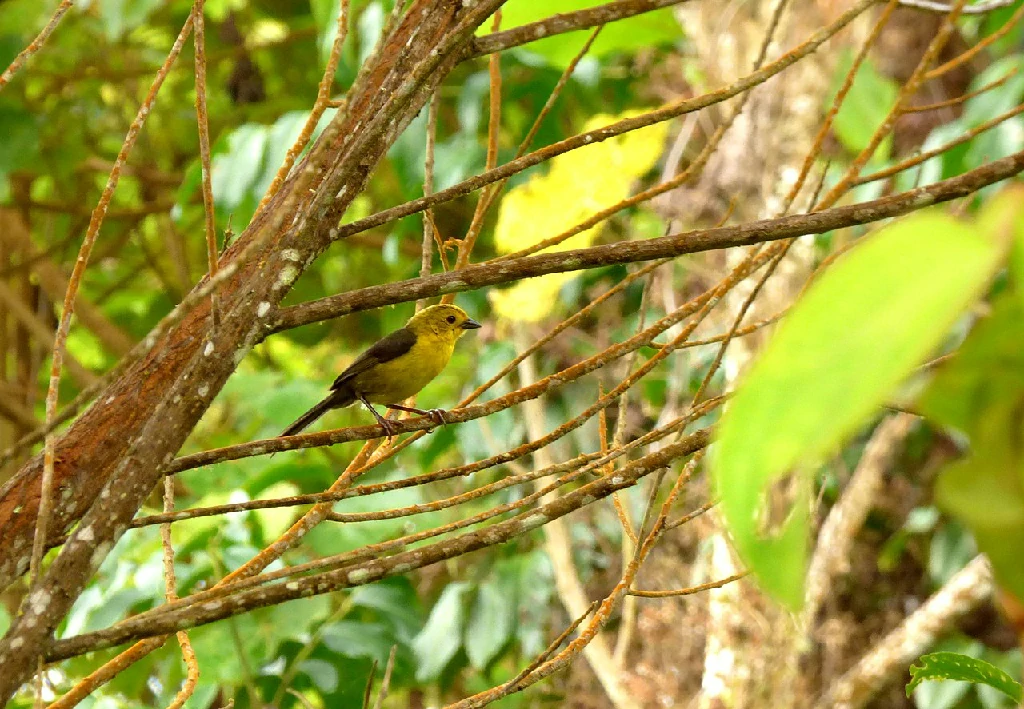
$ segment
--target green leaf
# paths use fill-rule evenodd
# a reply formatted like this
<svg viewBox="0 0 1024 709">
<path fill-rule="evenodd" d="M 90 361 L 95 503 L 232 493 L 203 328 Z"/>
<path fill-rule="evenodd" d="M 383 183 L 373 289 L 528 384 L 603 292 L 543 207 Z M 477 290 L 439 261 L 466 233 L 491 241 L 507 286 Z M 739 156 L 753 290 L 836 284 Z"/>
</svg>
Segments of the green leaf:
<svg viewBox="0 0 1024 709">
<path fill-rule="evenodd" d="M 458 582 L 446 586 L 437 602 L 432 609 L 426 625 L 413 642 L 413 648 L 418 661 L 416 680 L 423 682 L 428 682 L 437 679 L 460 648 L 464 621 L 464 596 L 470 589 L 470 583 Z"/>
<path fill-rule="evenodd" d="M 397 637 L 407 644 L 411 643 L 416 633 L 423 625 L 423 614 L 415 590 L 407 578 L 403 576 L 376 583 L 358 587 L 353 590 L 350 597 L 350 602 L 353 606 L 373 609 L 382 621 L 392 626 Z"/>
<path fill-rule="evenodd" d="M 516 601 L 516 589 L 514 585 L 497 576 L 492 575 L 480 585 L 467 624 L 464 643 L 470 663 L 477 669 L 484 669 L 511 638 L 513 629 L 513 612 Z"/>
<path fill-rule="evenodd" d="M 1004 290 L 993 301 L 989 315 L 979 320 L 951 361 L 945 364 L 921 398 L 918 408 L 934 421 L 960 429 L 970 437 L 971 456 L 945 468 L 936 485 L 936 501 L 969 526 L 981 550 L 990 557 L 998 583 L 1016 595 L 1024 598 L 1024 567 L 1019 563 L 1024 535 L 1024 454 L 1019 443 L 1024 433 L 1021 412 L 1024 408 L 1024 346 L 1020 325 L 1024 320 L 1024 303 L 1017 294 Z M 997 234 L 1010 233 L 1024 211 L 1021 206 L 1024 189 L 1009 189 L 985 207 L 980 219 L 983 229 Z"/>
<path fill-rule="evenodd" d="M 916 408 L 928 418 L 947 426 L 958 429 L 974 438 L 983 434 L 988 427 L 986 412 L 1020 396 L 1024 391 L 1024 352 L 1019 324 L 1024 321 L 1024 300 L 1004 295 L 993 302 L 990 314 L 979 320 L 952 360 L 944 364 L 920 399 Z"/>
<path fill-rule="evenodd" d="M 332 663 L 322 660 L 310 658 L 305 660 L 298 665 L 298 668 L 311 679 L 315 686 L 322 691 L 328 693 L 334 692 L 337 689 L 339 681 L 338 671 Z"/>
<path fill-rule="evenodd" d="M 1017 392 L 1018 400 L 1005 402 L 1005 407 L 986 410 L 986 434 L 974 442 L 972 454 L 968 459 L 949 466 L 942 472 L 936 486 L 936 499 L 940 505 L 964 521 L 971 529 L 981 550 L 990 557 L 997 582 L 1019 597 L 1024 597 L 1024 566 L 1020 562 L 1024 537 L 1024 467 L 1019 446 L 1024 430 L 1020 414 L 1024 401 L 1024 392 Z"/>
<path fill-rule="evenodd" d="M 145 22 L 153 11 L 163 4 L 165 0 L 99 0 L 100 16 L 108 39 L 112 41 L 119 39 L 123 34 Z"/>
<path fill-rule="evenodd" d="M 345 620 L 331 624 L 322 634 L 323 643 L 331 650 L 350 658 L 364 658 L 375 659 L 380 663 L 386 662 L 394 640 L 388 629 L 382 623 L 349 621 Z"/>
<path fill-rule="evenodd" d="M 858 69 L 851 87 L 835 118 L 834 129 L 837 136 L 846 148 L 858 154 L 868 146 L 872 136 L 880 126 L 894 105 L 897 97 L 897 88 L 893 81 L 881 75 L 869 59 L 862 63 Z M 842 81 L 852 67 L 854 58 L 852 52 L 847 52 L 841 60 L 836 73 L 836 83 L 829 97 L 828 105 L 832 104 L 838 93 Z M 888 135 L 880 144 L 876 154 L 887 158 L 891 149 L 892 138 Z"/>
<path fill-rule="evenodd" d="M 31 164 L 38 159 L 40 146 L 39 127 L 39 118 L 16 103 L 0 100 L 0 135 L 4 136 L 0 143 L 0 177 Z"/>
<path fill-rule="evenodd" d="M 591 48 L 589 56 L 600 57 L 616 52 L 628 52 L 674 42 L 682 37 L 682 32 L 670 7 L 607 24 L 601 31 Z M 502 8 L 502 30 L 537 21 L 558 13 L 567 13 L 604 4 L 606 0 L 547 0 L 541 3 L 534 0 L 509 0 Z M 543 57 L 555 67 L 565 68 L 582 47 L 590 30 L 561 34 L 526 44 L 529 50 Z M 486 22 L 478 34 L 485 34 L 491 31 L 491 22 Z"/>
<path fill-rule="evenodd" d="M 928 211 L 890 225 L 843 256 L 813 284 L 780 327 L 738 389 L 721 422 L 713 455 L 713 474 L 725 516 L 739 552 L 769 594 L 793 609 L 802 605 L 807 533 L 807 508 L 797 503 L 786 520 L 770 529 L 761 513 L 768 490 L 795 469 L 807 475 L 867 420 L 901 380 L 933 352 L 956 319 L 977 298 L 1002 260 L 1002 244 L 937 211 Z"/>
<path fill-rule="evenodd" d="M 933 535 L 930 542 L 928 558 L 928 575 L 932 583 L 938 588 L 948 582 L 953 575 L 960 570 L 973 558 L 979 553 L 975 540 L 967 530 L 955 520 L 942 525 Z"/>
<path fill-rule="evenodd" d="M 1018 298 L 1019 304 L 1024 305 L 1024 210 L 1020 211 L 1013 225 L 1013 242 L 1010 253 L 1009 266 L 1011 281 Z"/>
<path fill-rule="evenodd" d="M 215 202 L 218 210 L 226 215 L 235 212 L 236 218 L 234 225 L 239 229 L 244 226 L 261 195 L 255 194 L 255 185 L 263 170 L 264 158 L 269 132 L 267 128 L 261 125 L 247 124 L 241 126 L 228 136 L 228 152 L 213 155 L 211 179 Z M 251 206 L 242 223 L 238 216 L 238 211 L 243 202 L 250 202 Z"/>
<path fill-rule="evenodd" d="M 906 688 L 907 697 L 923 680 L 958 680 L 987 685 L 1004 693 L 1019 704 L 1022 700 L 1022 686 L 1006 673 L 988 662 L 957 653 L 947 652 L 938 652 L 923 656 L 909 669 L 912 679 Z"/>
<path fill-rule="evenodd" d="M 517 596 L 518 606 L 515 615 L 515 634 L 520 646 L 520 650 L 524 656 L 534 656 L 543 650 L 548 642 L 547 633 L 549 618 L 547 609 L 555 593 L 555 587 L 550 557 L 541 549 L 537 549 L 527 555 L 518 556 L 496 564 L 496 572 L 511 580 L 517 580 L 519 585 Z"/>
</svg>

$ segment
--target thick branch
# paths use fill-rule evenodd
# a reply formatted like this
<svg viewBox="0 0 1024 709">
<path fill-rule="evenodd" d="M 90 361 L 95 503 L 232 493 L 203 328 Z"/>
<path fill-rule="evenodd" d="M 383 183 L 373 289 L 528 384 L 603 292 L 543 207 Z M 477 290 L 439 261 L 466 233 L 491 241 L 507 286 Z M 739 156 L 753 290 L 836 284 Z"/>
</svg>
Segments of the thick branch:
<svg viewBox="0 0 1024 709">
<path fill-rule="evenodd" d="M 469 266 L 461 270 L 356 290 L 280 310 L 269 332 L 277 332 L 359 311 L 448 293 L 461 292 L 548 274 L 643 261 L 784 239 L 869 223 L 902 215 L 926 206 L 960 198 L 1024 171 L 1024 151 L 946 180 L 880 199 L 809 214 L 796 215 L 713 229 L 688 232 L 642 241 L 630 241 Z"/>
</svg>

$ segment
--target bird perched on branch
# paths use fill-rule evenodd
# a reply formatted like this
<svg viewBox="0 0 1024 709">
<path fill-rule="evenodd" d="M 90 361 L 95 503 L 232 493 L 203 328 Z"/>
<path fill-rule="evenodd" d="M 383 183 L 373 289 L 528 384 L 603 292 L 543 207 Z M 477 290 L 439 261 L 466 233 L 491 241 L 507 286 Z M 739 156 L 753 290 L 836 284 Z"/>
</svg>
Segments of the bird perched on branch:
<svg viewBox="0 0 1024 709">
<path fill-rule="evenodd" d="M 332 384 L 330 394 L 291 424 L 281 435 L 288 436 L 300 432 L 329 410 L 348 406 L 359 400 L 368 408 L 389 438 L 395 434 L 394 423 L 381 416 L 372 403 L 383 404 L 387 408 L 428 415 L 438 424 L 445 423 L 444 414 L 440 409 L 425 410 L 402 406 L 401 402 L 417 393 L 447 365 L 457 341 L 467 330 L 481 328 L 480 324 L 472 319 L 459 307 L 448 304 L 429 306 L 413 316 L 406 325 L 379 340 L 359 356 Z"/>
</svg>

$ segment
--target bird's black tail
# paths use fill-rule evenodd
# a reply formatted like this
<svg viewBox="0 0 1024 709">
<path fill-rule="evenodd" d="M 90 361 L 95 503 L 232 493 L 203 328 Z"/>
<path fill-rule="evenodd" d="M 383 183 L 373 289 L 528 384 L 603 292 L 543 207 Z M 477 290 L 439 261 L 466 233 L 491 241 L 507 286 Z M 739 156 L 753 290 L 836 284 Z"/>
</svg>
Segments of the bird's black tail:
<svg viewBox="0 0 1024 709">
<path fill-rule="evenodd" d="M 348 391 L 335 390 L 323 400 L 315 405 L 284 430 L 280 435 L 285 436 L 295 435 L 303 430 L 331 409 L 344 407 L 353 403 L 354 399 Z"/>
</svg>

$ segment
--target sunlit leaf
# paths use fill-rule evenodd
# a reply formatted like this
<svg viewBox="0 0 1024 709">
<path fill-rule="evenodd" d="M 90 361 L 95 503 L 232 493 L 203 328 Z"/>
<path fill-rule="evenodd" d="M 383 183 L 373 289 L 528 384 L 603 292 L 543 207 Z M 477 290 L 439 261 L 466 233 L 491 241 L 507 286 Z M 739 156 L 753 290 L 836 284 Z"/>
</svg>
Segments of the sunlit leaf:
<svg viewBox="0 0 1024 709">
<path fill-rule="evenodd" d="M 807 532 L 807 508 L 797 501 L 788 517 L 768 528 L 763 511 L 767 494 L 791 473 L 807 474 L 863 424 L 906 375 L 933 353 L 953 323 L 980 294 L 1004 256 L 1004 243 L 935 210 L 915 215 L 887 227 L 840 258 L 811 287 L 789 315 L 741 383 L 720 424 L 713 456 L 714 478 L 725 516 L 739 551 L 769 594 L 793 609 L 802 605 Z"/>
<path fill-rule="evenodd" d="M 868 147 L 870 140 L 894 105 L 897 97 L 897 88 L 895 82 L 881 75 L 869 59 L 860 65 L 850 89 L 835 118 L 834 129 L 842 144 L 853 153 L 858 153 Z M 853 53 L 846 53 L 842 59 L 836 73 L 837 83 L 831 94 L 829 106 L 839 90 L 839 85 L 853 65 Z M 882 157 L 887 156 L 891 148 L 892 139 L 890 134 L 880 143 L 877 153 Z"/>
<path fill-rule="evenodd" d="M 457 582 L 445 587 L 433 608 L 423 629 L 413 642 L 413 646 L 418 662 L 416 677 L 418 681 L 433 681 L 439 676 L 461 647 L 465 615 L 463 598 L 470 589 L 469 583 Z"/>
<path fill-rule="evenodd" d="M 1024 314 L 1022 299 L 1011 290 L 1002 292 L 993 300 L 990 312 L 975 325 L 951 361 L 945 363 L 919 401 L 918 408 L 933 422 L 958 429 L 970 438 L 969 456 L 943 469 L 936 486 L 936 501 L 970 527 L 981 550 L 990 557 L 997 582 L 1013 593 L 1024 598 L 1024 565 L 1020 565 L 1021 541 L 1024 537 L 1024 457 L 1019 444 L 1024 434 L 1024 337 L 1021 330 Z M 985 230 L 1011 236 L 1024 212 L 1024 190 L 1011 188 L 987 205 L 978 221 Z"/>
<path fill-rule="evenodd" d="M 628 197 L 632 181 L 647 173 L 661 156 L 668 127 L 664 122 L 578 149 L 554 158 L 547 174 L 536 174 L 527 182 L 511 190 L 502 201 L 495 230 L 495 247 L 501 253 L 515 252 L 557 235 L 597 212 Z M 549 314 L 557 302 L 558 290 L 575 275 L 566 273 L 533 278 L 509 288 L 489 292 L 493 308 L 504 318 L 519 321 L 539 321 Z M 547 251 L 583 248 L 591 245 L 604 227 L 602 223 L 573 236 Z M 584 126 L 585 132 L 637 114 L 630 112 L 617 116 L 597 115 Z"/>
</svg>

